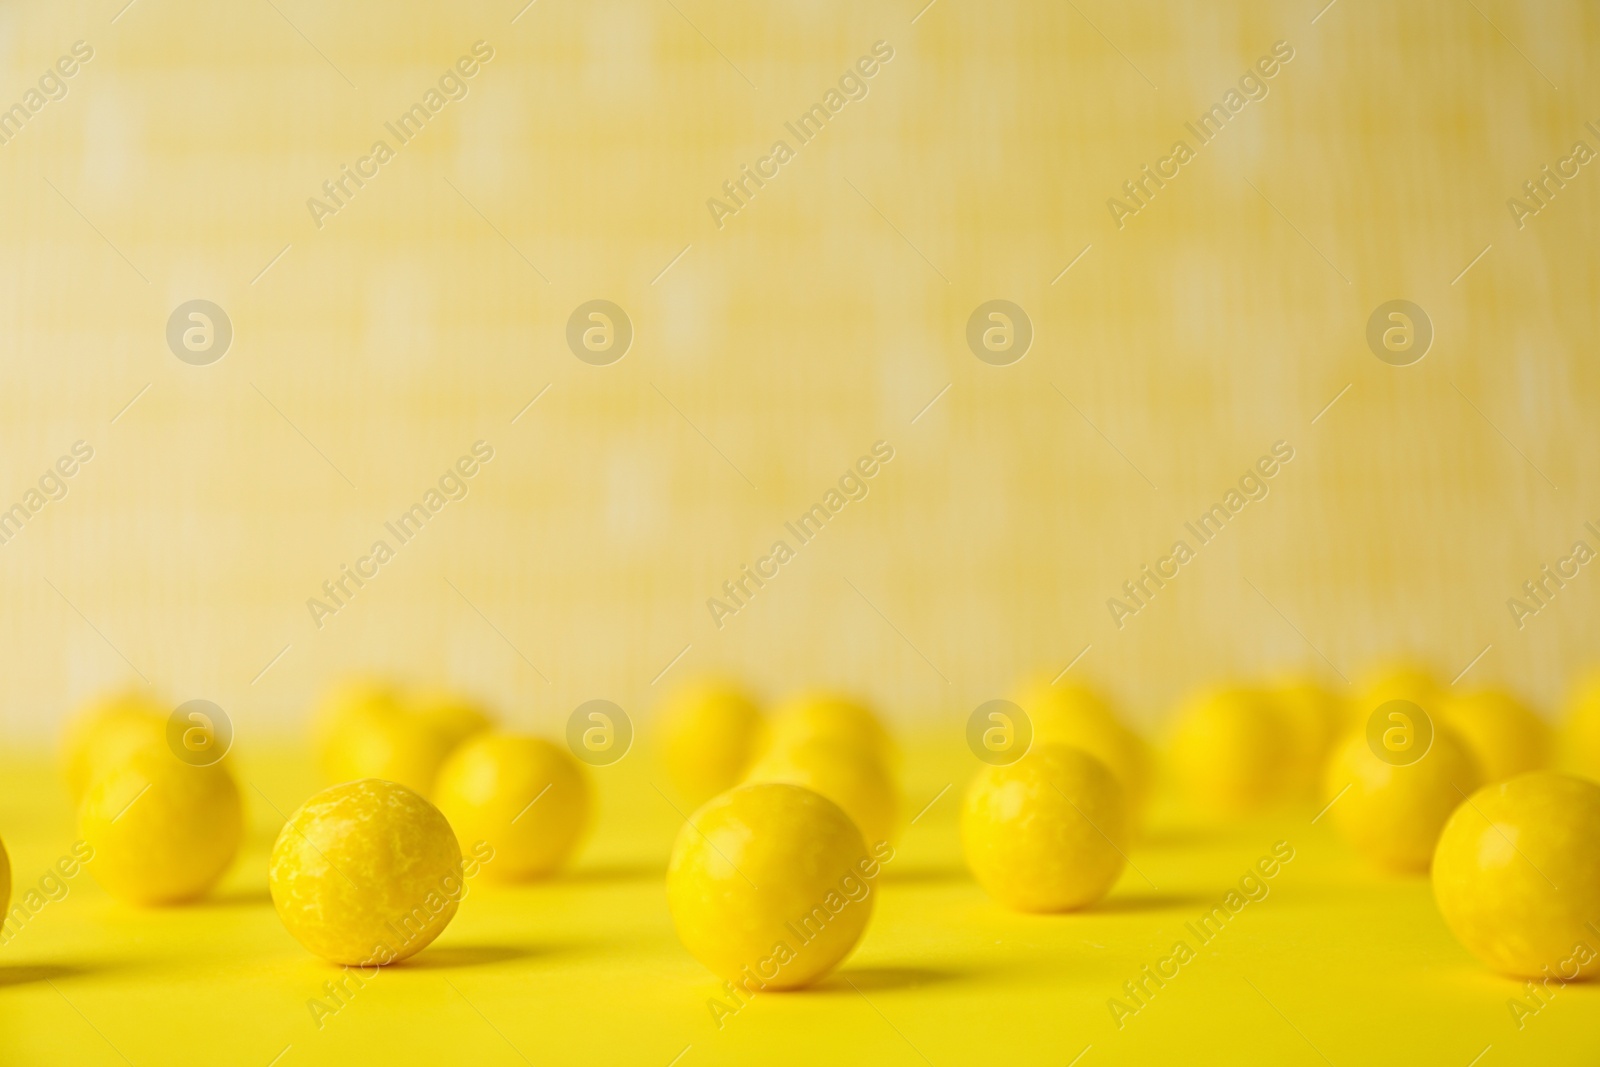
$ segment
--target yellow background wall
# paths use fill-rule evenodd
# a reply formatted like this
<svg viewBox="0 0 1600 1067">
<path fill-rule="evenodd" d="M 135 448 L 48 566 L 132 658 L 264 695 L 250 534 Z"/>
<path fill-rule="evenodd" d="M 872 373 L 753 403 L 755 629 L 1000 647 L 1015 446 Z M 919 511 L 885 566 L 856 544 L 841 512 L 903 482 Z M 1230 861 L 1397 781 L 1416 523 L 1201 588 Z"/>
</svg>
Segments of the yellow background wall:
<svg viewBox="0 0 1600 1067">
<path fill-rule="evenodd" d="M 8 506 L 80 438 L 96 455 L 0 554 L 0 632 L 10 736 L 43 739 L 72 705 L 98 689 L 144 679 L 175 699 L 208 697 L 233 713 L 241 735 L 296 731 L 314 694 L 336 674 L 367 667 L 453 681 L 501 703 L 516 722 L 549 726 L 597 695 L 642 713 L 673 680 L 721 666 L 774 693 L 810 682 L 858 688 L 899 719 L 952 721 L 1031 671 L 1079 670 L 1118 687 L 1152 723 L 1183 690 L 1217 674 L 1305 665 L 1350 676 L 1390 649 L 1420 652 L 1450 679 L 1486 647 L 1468 681 L 1507 680 L 1548 702 L 1596 653 L 1600 574 L 1582 574 L 1519 632 L 1505 601 L 1599 519 L 1600 166 L 1591 164 L 1519 231 L 1505 202 L 1600 121 L 1600 12 L 1581 2 L 1268 3 L 1004 4 L 607 2 L 333 4 L 108 2 L 0 6 L 0 103 L 15 101 L 78 39 L 95 55 L 0 153 L 0 507 Z M 479 438 L 496 451 L 469 489 L 319 631 L 305 604 Z M 1296 456 L 1221 536 L 1119 631 L 1105 603 L 1280 438 Z M 705 604 L 880 438 L 896 456 L 829 528 L 719 631 Z M 305 204 L 480 39 L 495 57 L 339 214 L 317 228 Z M 1117 229 L 1105 203 L 1282 39 L 1295 57 L 1138 215 Z M 882 39 L 895 57 L 745 208 L 718 228 L 705 204 Z M 1431 353 L 1411 368 L 1380 364 L 1363 341 L 1372 308 L 1400 296 L 1423 305 L 1437 329 Z M 607 368 L 579 363 L 562 338 L 572 308 L 600 296 L 626 307 L 637 333 L 627 358 Z M 1026 359 L 1003 369 L 978 362 L 963 341 L 971 310 L 997 296 L 1024 306 L 1037 333 Z M 167 315 L 193 297 L 223 305 L 237 334 L 221 363 L 189 367 L 166 350 Z"/>
</svg>

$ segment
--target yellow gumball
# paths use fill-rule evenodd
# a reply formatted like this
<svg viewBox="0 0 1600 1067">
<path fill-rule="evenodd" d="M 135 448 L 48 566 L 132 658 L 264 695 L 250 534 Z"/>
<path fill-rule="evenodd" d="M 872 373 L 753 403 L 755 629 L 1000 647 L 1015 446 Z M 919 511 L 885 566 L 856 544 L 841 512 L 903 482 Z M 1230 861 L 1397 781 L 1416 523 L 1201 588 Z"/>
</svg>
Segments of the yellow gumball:
<svg viewBox="0 0 1600 1067">
<path fill-rule="evenodd" d="M 478 703 L 462 694 L 438 688 L 425 688 L 409 694 L 404 702 L 408 710 L 420 720 L 423 726 L 433 733 L 447 754 L 472 736 L 492 728 L 493 722 L 487 711 Z"/>
<path fill-rule="evenodd" d="M 1109 768 L 1088 753 L 1061 745 L 1037 745 L 1012 765 L 984 767 L 968 787 L 961 813 L 961 836 L 966 862 L 981 886 L 1003 905 L 1022 912 L 1053 912 L 1078 909 L 1100 900 L 1122 874 L 1128 838 L 1128 815 L 1123 790 Z"/>
<path fill-rule="evenodd" d="M 811 694 L 785 701 L 774 713 L 772 747 L 781 748 L 805 740 L 823 740 L 856 750 L 877 759 L 886 767 L 891 769 L 897 765 L 898 751 L 888 732 L 870 709 L 846 697 L 826 694 Z"/>
<path fill-rule="evenodd" d="M 1363 728 L 1369 716 L 1381 705 L 1393 700 L 1404 700 L 1420 706 L 1431 716 L 1437 716 L 1443 688 L 1436 674 L 1427 666 L 1419 662 L 1396 660 L 1381 665 L 1368 672 L 1357 687 L 1357 696 L 1349 705 L 1349 724 Z"/>
<path fill-rule="evenodd" d="M 1211 813 L 1232 815 L 1251 811 L 1283 800 L 1293 794 L 1297 739 L 1288 722 L 1264 692 L 1245 688 L 1226 688 L 1200 694 L 1181 710 L 1170 742 L 1170 764 L 1179 783 L 1192 800 Z"/>
<path fill-rule="evenodd" d="M 196 899 L 213 887 L 233 861 L 244 833 L 241 798 L 231 772 L 221 763 L 197 767 L 181 761 L 161 743 L 138 750 L 116 768 L 102 773 L 83 797 L 78 816 L 80 837 L 93 849 L 94 862 L 88 866 L 96 880 L 113 896 L 131 903 L 153 905 L 178 903 Z"/>
<path fill-rule="evenodd" d="M 380 682 L 358 681 L 337 687 L 317 710 L 316 738 L 320 765 L 328 778 L 339 782 L 371 777 L 399 783 L 426 796 L 431 795 L 440 766 L 455 747 L 468 736 L 488 726 L 488 717 L 474 704 L 452 694 L 435 691 L 408 693 Z"/>
<path fill-rule="evenodd" d="M 0 845 L 0 914 L 4 914 L 9 911 L 9 902 L 12 879 L 11 867 L 8 854 L 2 842 Z"/>
<path fill-rule="evenodd" d="M 1054 685 L 1041 681 L 1024 690 L 1016 701 L 1028 715 L 1032 725 L 1034 744 L 1059 744 L 1080 749 L 1099 759 L 1113 774 L 1122 786 L 1129 807 L 1130 829 L 1136 828 L 1142 821 L 1149 794 L 1151 771 L 1151 757 L 1146 741 L 1121 721 L 1109 699 L 1091 687 L 1069 683 Z"/>
<path fill-rule="evenodd" d="M 340 965 L 390 964 L 409 957 L 431 943 L 452 920 L 465 889 L 461 851 L 447 819 L 421 795 L 401 785 L 375 778 L 339 784 L 316 794 L 292 814 L 280 832 L 270 855 L 269 888 L 279 917 L 292 936 L 311 952 Z"/>
<path fill-rule="evenodd" d="M 1441 700 L 1438 718 L 1453 729 L 1472 751 L 1483 774 L 1483 782 L 1488 784 L 1547 767 L 1551 760 L 1552 730 L 1542 718 L 1510 694 L 1495 690 L 1480 690 L 1463 694 L 1448 694 Z"/>
<path fill-rule="evenodd" d="M 1426 873 L 1441 831 L 1454 809 L 1481 784 L 1481 772 L 1468 747 L 1449 728 L 1434 722 L 1425 754 L 1411 762 L 1389 762 L 1413 759 L 1414 749 L 1386 750 L 1385 758 L 1378 757 L 1367 732 L 1353 733 L 1337 748 L 1324 779 L 1325 795 L 1333 802 L 1326 814 L 1337 832 L 1358 852 L 1377 867 L 1396 873 Z"/>
<path fill-rule="evenodd" d="M 1440 837 L 1433 862 L 1433 894 L 1447 925 L 1464 946 L 1492 969 L 1505 974 L 1536 979 L 1550 974 L 1564 981 L 1600 975 L 1600 938 L 1593 925 L 1600 918 L 1600 784 L 1544 770 L 1483 787 L 1452 815 Z"/>
<path fill-rule="evenodd" d="M 100 773 L 124 763 L 135 751 L 158 744 L 164 737 L 170 710 L 142 692 L 130 691 L 109 696 L 91 703 L 69 724 L 63 739 L 64 768 L 69 789 L 74 799 L 80 799 Z"/>
<path fill-rule="evenodd" d="M 1592 674 L 1577 685 L 1568 700 L 1565 720 L 1561 729 L 1559 762 L 1562 768 L 1600 782 L 1600 671 Z"/>
<path fill-rule="evenodd" d="M 711 971 L 751 992 L 802 987 L 834 969 L 856 946 L 872 913 L 874 881 L 894 851 L 884 845 L 870 853 L 857 827 L 837 805 L 809 789 L 784 783 L 757 783 L 736 788 L 712 800 L 697 811 L 677 835 L 667 874 L 668 902 L 678 936 L 688 951 Z"/>
<path fill-rule="evenodd" d="M 561 867 L 573 853 L 590 823 L 593 805 L 592 789 L 585 769 L 565 750 L 542 738 L 489 732 L 478 734 L 458 747 L 440 769 L 434 799 L 460 841 L 485 842 L 494 850 L 495 863 L 485 870 L 498 879 L 515 880 L 545 876 Z"/>
<path fill-rule="evenodd" d="M 765 721 L 754 701 L 737 687 L 723 682 L 703 681 L 678 690 L 661 708 L 659 723 L 663 759 L 669 779 L 678 794 L 695 806 L 741 782 L 767 741 Z"/>
<path fill-rule="evenodd" d="M 867 842 L 874 844 L 891 840 L 895 833 L 900 812 L 898 791 L 891 775 L 878 760 L 855 749 L 824 739 L 812 739 L 794 743 L 770 752 L 751 772 L 750 781 L 785 782 L 806 787 L 834 802 L 853 820 Z"/>
</svg>

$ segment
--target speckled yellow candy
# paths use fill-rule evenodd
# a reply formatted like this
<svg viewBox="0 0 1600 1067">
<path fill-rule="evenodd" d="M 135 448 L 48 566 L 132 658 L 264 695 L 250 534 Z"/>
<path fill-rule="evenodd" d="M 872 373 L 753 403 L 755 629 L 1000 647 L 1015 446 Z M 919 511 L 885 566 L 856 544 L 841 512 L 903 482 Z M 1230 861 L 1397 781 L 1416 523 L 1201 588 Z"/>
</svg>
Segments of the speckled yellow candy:
<svg viewBox="0 0 1600 1067">
<path fill-rule="evenodd" d="M 1488 784 L 1547 767 L 1551 759 L 1553 743 L 1551 728 L 1542 718 L 1511 694 L 1498 690 L 1478 690 L 1460 694 L 1450 694 L 1441 700 L 1438 718 L 1453 728 L 1472 751 Z"/>
<path fill-rule="evenodd" d="M 154 745 L 163 739 L 170 710 L 145 694 L 135 691 L 115 694 L 90 703 L 68 726 L 63 739 L 64 768 L 69 789 L 74 799 L 80 799 L 100 773 L 121 764 L 136 751 Z"/>
<path fill-rule="evenodd" d="M 1251 811 L 1284 799 L 1293 794 L 1297 739 L 1287 720 L 1263 691 L 1237 687 L 1200 693 L 1181 710 L 1171 738 L 1169 757 L 1174 774 L 1187 797 L 1207 811 L 1229 815 Z"/>
<path fill-rule="evenodd" d="M 662 705 L 658 727 L 663 760 L 670 782 L 679 795 L 695 805 L 738 784 L 745 776 L 767 741 L 765 720 L 752 699 L 732 683 L 701 680 L 676 692 Z"/>
<path fill-rule="evenodd" d="M 1600 973 L 1600 838 L 1600 784 L 1549 771 L 1516 777 L 1481 789 L 1450 818 L 1439 841 L 1433 865 L 1433 892 L 1446 924 L 1463 944 L 1493 970 L 1521 977 L 1591 978 Z"/>
<path fill-rule="evenodd" d="M 1041 680 L 1023 690 L 1016 701 L 1031 718 L 1034 744 L 1060 744 L 1086 751 L 1104 763 L 1122 785 L 1129 808 L 1130 830 L 1142 823 L 1149 792 L 1152 759 L 1147 743 L 1121 720 L 1108 697 L 1089 686 L 1064 682 L 1054 685 Z"/>
<path fill-rule="evenodd" d="M 1053 912 L 1083 908 L 1105 896 L 1122 872 L 1128 840 L 1127 807 L 1120 785 L 1105 764 L 1081 750 L 1050 744 L 1034 746 L 1026 756 L 1011 765 L 984 767 L 967 789 L 961 814 L 961 838 L 966 861 L 980 885 L 1001 904 L 1023 912 Z"/>
<path fill-rule="evenodd" d="M 676 837 L 667 875 L 668 902 L 677 933 L 684 946 L 713 973 L 742 985 L 754 974 L 748 989 L 788 989 L 806 985 L 835 968 L 856 945 L 870 919 L 882 863 L 892 858 L 892 850 L 869 851 L 858 829 L 837 805 L 809 789 L 779 782 L 741 786 L 710 801 L 693 815 Z"/>
<path fill-rule="evenodd" d="M 489 876 L 510 881 L 542 876 L 557 870 L 569 859 L 590 824 L 593 805 L 592 791 L 586 770 L 566 750 L 542 738 L 498 733 L 481 733 L 459 746 L 440 770 L 434 799 L 454 830 L 458 841 L 486 842 L 494 849 L 495 861 L 484 869 Z"/>
<path fill-rule="evenodd" d="M 786 782 L 809 788 L 838 804 L 855 823 L 869 845 L 889 841 L 894 837 L 900 813 L 900 799 L 894 779 L 878 760 L 858 750 L 824 739 L 811 739 L 790 744 L 769 753 L 751 772 L 750 781 Z"/>
<path fill-rule="evenodd" d="M 1325 795 L 1333 802 L 1326 815 L 1338 833 L 1359 853 L 1379 868 L 1398 873 L 1427 873 L 1443 825 L 1455 809 L 1481 784 L 1481 773 L 1467 746 L 1448 727 L 1435 723 L 1432 744 L 1423 758 L 1409 765 L 1392 765 L 1379 759 L 1372 751 L 1365 732 L 1350 734 L 1336 751 L 1324 779 Z"/>
<path fill-rule="evenodd" d="M 173 904 L 202 897 L 220 879 L 236 855 L 244 828 L 240 795 L 230 771 L 221 763 L 199 768 L 180 761 L 161 743 L 138 750 L 117 768 L 101 774 L 82 799 L 78 816 L 80 836 L 94 849 L 94 862 L 88 866 L 94 878 L 114 897 L 137 904 Z"/>
<path fill-rule="evenodd" d="M 772 747 L 779 748 L 807 740 L 822 740 L 852 749 L 877 759 L 887 768 L 896 767 L 899 757 L 898 750 L 888 732 L 870 709 L 849 698 L 828 694 L 811 694 L 797 697 L 783 703 L 773 714 Z"/>
<path fill-rule="evenodd" d="M 386 964 L 405 959 L 430 944 L 453 918 L 464 889 L 461 850 L 446 818 L 420 794 L 397 783 L 368 778 L 331 787 L 309 798 L 285 823 L 271 852 L 269 886 L 278 915 L 290 933 L 312 953 L 339 964 Z"/>
</svg>

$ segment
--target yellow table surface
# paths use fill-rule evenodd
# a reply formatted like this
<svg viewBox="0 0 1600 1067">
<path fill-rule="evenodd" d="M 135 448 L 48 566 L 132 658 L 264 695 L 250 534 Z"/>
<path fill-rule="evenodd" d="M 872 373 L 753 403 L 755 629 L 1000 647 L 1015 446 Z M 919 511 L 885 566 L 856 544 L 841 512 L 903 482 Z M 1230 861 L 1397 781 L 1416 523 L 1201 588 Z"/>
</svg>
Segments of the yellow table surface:
<svg viewBox="0 0 1600 1067">
<path fill-rule="evenodd" d="M 285 815 L 319 785 L 300 755 L 235 753 L 251 828 L 239 861 L 212 897 L 198 906 L 142 911 L 111 900 L 85 871 L 14 934 L 0 953 L 0 1062 L 7 1064 L 347 1064 L 351 1063 L 596 1064 L 1064 1064 L 1160 1063 L 1415 1064 L 1593 1062 L 1600 1057 L 1600 988 L 1567 986 L 1519 1030 L 1507 1003 L 1523 986 L 1488 973 L 1452 939 L 1434 907 L 1428 881 L 1387 878 L 1362 868 L 1313 808 L 1221 827 L 1206 827 L 1169 799 L 1110 897 L 1086 913 L 1044 917 L 1010 914 L 991 902 L 963 869 L 956 830 L 957 798 L 976 765 L 964 749 L 929 745 L 906 761 L 907 814 L 940 797 L 906 831 L 875 892 L 876 911 L 862 944 L 841 970 L 810 991 L 758 995 L 719 1028 L 708 1005 L 721 987 L 677 942 L 666 906 L 662 875 L 682 806 L 645 753 L 595 772 L 601 803 L 598 827 L 570 874 L 549 883 L 508 887 L 477 878 L 449 929 L 416 959 L 382 970 L 318 1026 L 309 1004 L 340 971 L 305 953 L 278 922 L 267 892 L 267 853 Z M 7 767 L 0 826 L 14 866 L 13 905 L 75 841 L 65 789 L 47 760 Z M 1238 878 L 1279 840 L 1296 850 L 1263 899 L 1249 904 L 1204 946 L 1185 928 L 1219 903 Z M 1107 1002 L 1182 939 L 1198 954 L 1118 1029 Z"/>
</svg>

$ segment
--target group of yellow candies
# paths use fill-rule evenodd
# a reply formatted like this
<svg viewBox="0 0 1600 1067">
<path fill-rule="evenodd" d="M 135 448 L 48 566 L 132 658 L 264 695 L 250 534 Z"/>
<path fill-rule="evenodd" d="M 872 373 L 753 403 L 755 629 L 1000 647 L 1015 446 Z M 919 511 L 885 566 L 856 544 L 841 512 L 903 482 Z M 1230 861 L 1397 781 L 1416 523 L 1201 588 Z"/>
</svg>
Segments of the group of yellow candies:
<svg viewBox="0 0 1600 1067">
<path fill-rule="evenodd" d="M 406 958 L 429 944 L 452 919 L 468 879 L 480 872 L 504 880 L 535 878 L 555 871 L 573 852 L 591 821 L 592 789 L 582 766 L 563 748 L 542 738 L 499 732 L 484 709 L 453 693 L 360 682 L 339 687 L 324 701 L 315 718 L 315 746 L 323 775 L 339 783 L 314 795 L 288 817 L 272 849 L 268 882 L 278 913 L 291 934 L 314 953 L 341 964 L 384 964 Z M 207 753 L 210 724 L 187 727 L 147 694 L 121 694 L 93 704 L 69 727 L 64 748 L 67 782 L 78 803 L 79 833 L 94 853 L 88 869 L 110 894 L 138 905 L 179 904 L 204 896 L 229 870 L 244 835 L 243 805 L 237 777 L 224 753 Z"/>
<path fill-rule="evenodd" d="M 1105 695 L 1082 685 L 1037 683 L 1017 695 L 1026 741 L 1013 755 L 984 760 L 960 804 L 961 847 L 975 879 L 1000 904 L 1024 912 L 1083 909 L 1108 893 L 1137 845 L 1158 767 L 1166 771 L 1188 805 L 1225 819 L 1285 804 L 1316 805 L 1353 849 L 1383 870 L 1432 874 L 1437 902 L 1450 929 L 1489 966 L 1514 975 L 1590 976 L 1600 963 L 1600 913 L 1600 680 L 1575 694 L 1562 734 L 1506 692 L 1459 692 L 1412 667 L 1379 672 L 1351 699 L 1313 681 L 1215 688 L 1180 707 L 1161 753 L 1128 726 Z M 322 772 L 335 783 L 288 815 L 270 856 L 269 889 L 285 928 L 309 950 L 341 965 L 389 964 L 420 951 L 447 926 L 472 876 L 517 881 L 549 876 L 571 858 L 593 819 L 591 772 L 559 743 L 498 729 L 485 709 L 455 694 L 363 681 L 336 688 L 316 712 L 314 742 Z M 901 822 L 900 754 L 887 729 L 864 703 L 832 694 L 799 695 L 766 712 L 735 684 L 705 681 L 677 692 L 661 709 L 654 731 L 674 795 L 688 806 L 667 869 L 668 903 L 680 940 L 708 969 L 749 992 L 805 986 L 843 961 L 863 934 Z M 204 895 L 230 867 L 244 833 L 240 788 L 228 758 L 187 758 L 176 745 L 170 713 L 146 696 L 120 696 L 92 706 L 67 734 L 66 769 L 95 878 L 113 895 L 138 904 L 180 903 Z M 1560 754 L 1571 775 L 1547 769 Z"/>
</svg>

